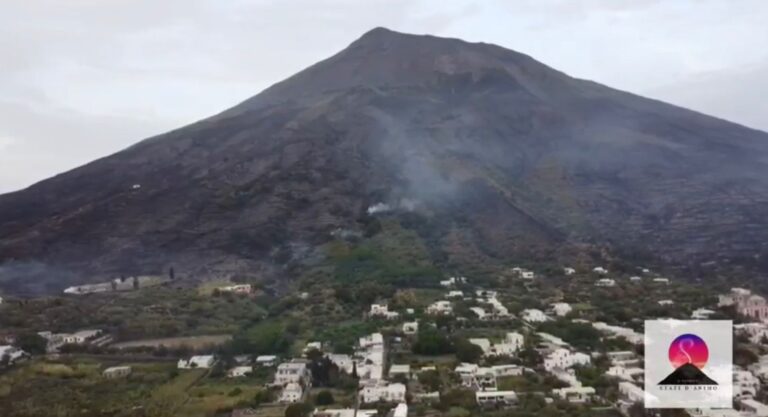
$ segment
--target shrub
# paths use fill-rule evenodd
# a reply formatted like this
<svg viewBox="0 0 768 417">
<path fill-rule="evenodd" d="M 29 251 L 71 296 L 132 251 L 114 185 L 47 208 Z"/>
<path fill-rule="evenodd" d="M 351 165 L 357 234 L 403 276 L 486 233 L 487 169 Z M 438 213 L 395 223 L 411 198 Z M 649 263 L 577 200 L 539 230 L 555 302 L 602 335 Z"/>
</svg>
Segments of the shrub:
<svg viewBox="0 0 768 417">
<path fill-rule="evenodd" d="M 335 400 L 332 393 L 331 392 L 327 390 L 323 390 L 318 393 L 315 400 L 316 405 L 323 406 L 332 404 L 336 401 Z"/>
</svg>

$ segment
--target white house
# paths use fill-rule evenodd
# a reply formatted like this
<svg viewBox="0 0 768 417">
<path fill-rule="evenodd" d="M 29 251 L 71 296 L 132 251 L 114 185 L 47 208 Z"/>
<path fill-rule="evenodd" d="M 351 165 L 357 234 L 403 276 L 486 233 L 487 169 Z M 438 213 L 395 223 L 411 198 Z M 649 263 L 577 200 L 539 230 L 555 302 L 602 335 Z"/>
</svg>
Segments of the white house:
<svg viewBox="0 0 768 417">
<path fill-rule="evenodd" d="M 302 386 L 298 383 L 294 382 L 289 382 L 291 383 L 286 384 L 281 393 L 279 401 L 283 403 L 294 403 L 298 402 L 302 399 L 303 395 L 303 390 Z"/>
<path fill-rule="evenodd" d="M 674 303 L 674 301 L 669 299 L 665 299 L 663 300 L 659 300 L 658 303 L 661 306 L 666 306 L 673 305 Z"/>
<path fill-rule="evenodd" d="M 560 302 L 559 303 L 555 303 L 552 305 L 552 309 L 555 315 L 561 317 L 565 316 L 574 310 L 572 308 L 568 303 Z"/>
<path fill-rule="evenodd" d="M 253 372 L 253 367 L 251 366 L 238 366 L 231 368 L 228 372 L 227 376 L 231 378 L 242 377 L 243 377 Z"/>
<path fill-rule="evenodd" d="M 564 387 L 566 388 L 554 389 L 553 388 L 552 392 L 554 396 L 572 403 L 584 403 L 590 400 L 594 397 L 595 393 L 595 389 L 592 387 Z"/>
<path fill-rule="evenodd" d="M 594 328 L 602 332 L 618 337 L 623 338 L 631 343 L 636 344 L 644 344 L 644 336 L 640 334 L 629 328 L 618 326 L 609 325 L 603 322 L 593 322 L 592 325 Z"/>
<path fill-rule="evenodd" d="M 760 388 L 760 380 L 751 372 L 738 367 L 734 367 L 733 372 L 733 393 L 735 398 L 752 398 L 757 395 Z"/>
<path fill-rule="evenodd" d="M 636 353 L 633 351 L 612 351 L 610 352 L 606 352 L 606 356 L 612 365 L 621 366 L 627 367 L 625 366 L 631 365 L 638 364 L 639 360 Z"/>
<path fill-rule="evenodd" d="M 542 339 L 544 343 L 554 347 L 566 347 L 570 345 L 566 342 L 560 338 L 545 332 L 537 332 L 537 335 Z"/>
<path fill-rule="evenodd" d="M 2 345 L 0 348 L 0 358 L 8 356 L 8 364 L 13 364 L 18 361 L 28 356 L 27 353 L 22 350 L 10 345 Z"/>
<path fill-rule="evenodd" d="M 531 280 L 535 278 L 535 275 L 533 271 L 525 270 L 523 270 L 522 272 L 521 270 L 520 277 L 523 279 Z"/>
<path fill-rule="evenodd" d="M 614 279 L 606 278 L 600 278 L 602 279 L 598 279 L 595 283 L 595 286 L 600 287 L 612 287 L 616 284 Z"/>
<path fill-rule="evenodd" d="M 389 311 L 387 304 L 372 304 L 369 312 L 369 316 L 374 317 L 382 317 L 386 319 L 397 319 L 399 316 L 399 312 Z"/>
<path fill-rule="evenodd" d="M 450 278 L 446 280 L 440 281 L 440 284 L 444 287 L 449 287 L 460 284 L 464 284 L 467 282 L 466 278 L 462 276 L 463 277 L 450 277 Z"/>
<path fill-rule="evenodd" d="M 109 367 L 105 369 L 102 373 L 103 376 L 108 379 L 121 378 L 125 377 L 131 374 L 132 370 L 131 366 L 112 366 L 114 367 Z"/>
<path fill-rule="evenodd" d="M 252 288 L 251 284 L 237 284 L 235 285 L 219 287 L 218 290 L 221 292 L 229 292 L 239 294 L 249 294 L 252 292 Z"/>
<path fill-rule="evenodd" d="M 521 316 L 522 320 L 531 323 L 539 322 L 543 322 L 549 320 L 545 313 L 540 310 L 536 309 L 527 309 L 522 311 Z"/>
<path fill-rule="evenodd" d="M 631 402 L 644 402 L 644 390 L 636 385 L 630 382 L 619 382 L 619 391 L 622 396 Z"/>
<path fill-rule="evenodd" d="M 642 278 L 639 276 L 632 276 L 628 279 L 632 282 L 637 282 L 642 281 Z"/>
<path fill-rule="evenodd" d="M 564 383 L 568 386 L 576 387 L 581 386 L 581 382 L 577 378 L 573 369 L 555 369 L 550 372 L 555 378 Z"/>
<path fill-rule="evenodd" d="M 374 363 L 366 364 L 365 363 L 357 366 L 357 373 L 361 381 L 374 381 L 372 382 L 381 381 L 384 379 L 384 369 L 383 365 L 379 364 L 372 364 Z"/>
<path fill-rule="evenodd" d="M 411 371 L 410 365 L 406 364 L 391 364 L 389 371 L 389 377 L 391 378 L 400 375 L 404 376 L 410 379 Z"/>
<path fill-rule="evenodd" d="M 477 391 L 475 394 L 478 405 L 483 406 L 513 405 L 517 403 L 518 399 L 517 395 L 515 391 Z"/>
<path fill-rule="evenodd" d="M 518 349 L 522 348 L 524 344 L 524 336 L 517 332 L 508 332 L 505 337 L 505 343 L 513 345 Z"/>
<path fill-rule="evenodd" d="M 563 270 L 565 275 L 568 276 L 572 275 L 576 273 L 576 271 L 574 268 L 570 267 L 565 267 Z"/>
<path fill-rule="evenodd" d="M 502 319 L 506 318 L 510 316 L 508 309 L 494 296 L 487 299 L 487 303 L 493 307 L 493 315 L 495 318 Z"/>
<path fill-rule="evenodd" d="M 213 355 L 199 355 L 193 356 L 189 360 L 179 359 L 177 366 L 180 369 L 198 369 L 196 368 L 205 369 L 210 368 L 213 364 L 215 360 Z"/>
<path fill-rule="evenodd" d="M 557 369 L 568 369 L 575 365 L 587 365 L 591 363 L 591 359 L 590 356 L 579 352 L 572 352 L 565 348 L 561 348 L 553 351 L 545 358 L 543 363 L 545 370 L 550 371 Z"/>
<path fill-rule="evenodd" d="M 323 346 L 322 342 L 314 341 L 312 342 L 308 342 L 305 346 L 303 350 L 303 354 L 307 354 L 309 352 L 314 350 L 321 351 L 323 350 Z"/>
<path fill-rule="evenodd" d="M 372 409 L 355 409 L 347 408 L 345 409 L 337 409 L 315 410 L 311 417 L 374 417 L 378 414 L 378 410 Z"/>
<path fill-rule="evenodd" d="M 311 383 L 311 375 L 306 362 L 294 360 L 289 362 L 281 363 L 277 368 L 275 375 L 275 385 L 279 385 L 284 386 L 290 383 Z"/>
<path fill-rule="evenodd" d="M 478 371 L 479 367 L 477 364 L 467 363 L 461 363 L 456 367 L 454 371 L 458 374 L 462 381 L 462 385 L 466 387 L 474 387 L 476 384 L 476 379 L 475 377 Z"/>
<path fill-rule="evenodd" d="M 491 366 L 491 369 L 496 377 L 518 376 L 523 374 L 523 368 L 518 365 L 508 364 L 506 365 L 499 365 Z"/>
<path fill-rule="evenodd" d="M 102 331 L 97 329 L 90 329 L 88 330 L 81 330 L 72 334 L 66 334 L 62 335 L 62 339 L 64 344 L 82 344 L 100 335 Z"/>
<path fill-rule="evenodd" d="M 633 367 L 615 366 L 611 366 L 606 373 L 606 375 L 627 381 L 634 381 L 639 377 L 643 376 L 644 372 L 643 368 Z"/>
<path fill-rule="evenodd" d="M 652 281 L 655 283 L 665 284 L 669 284 L 669 280 L 668 278 L 658 277 L 653 279 Z"/>
<path fill-rule="evenodd" d="M 413 335 L 418 333 L 419 324 L 417 320 L 412 322 L 407 322 L 403 323 L 402 328 L 403 333 L 407 335 Z"/>
<path fill-rule="evenodd" d="M 360 392 L 361 401 L 364 403 L 386 402 L 401 403 L 406 401 L 406 385 L 399 383 L 395 383 L 389 384 L 383 381 L 379 381 L 381 382 L 366 384 Z"/>
<path fill-rule="evenodd" d="M 718 296 L 718 307 L 729 306 L 736 304 L 740 304 L 744 302 L 751 295 L 751 291 L 747 289 L 741 288 L 731 288 L 730 293 L 726 294 L 722 294 Z"/>
<path fill-rule="evenodd" d="M 487 320 L 488 316 L 488 315 L 483 308 L 479 307 L 470 307 L 469 310 L 473 312 L 477 317 L 478 319 L 483 320 Z"/>
<path fill-rule="evenodd" d="M 768 405 L 762 403 L 756 400 L 752 399 L 743 399 L 738 401 L 742 411 L 741 415 L 747 417 L 768 417 Z"/>
<path fill-rule="evenodd" d="M 447 298 L 462 298 L 464 295 L 462 291 L 458 290 L 451 290 L 453 291 L 449 291 L 446 295 Z"/>
<path fill-rule="evenodd" d="M 494 391 L 497 389 L 496 380 L 498 373 L 502 373 L 506 370 L 501 369 L 497 370 L 490 367 L 479 367 L 478 365 L 469 363 L 462 363 L 455 368 L 455 371 L 459 376 L 462 382 L 462 386 L 475 390 L 486 391 Z"/>
<path fill-rule="evenodd" d="M 341 370 L 348 374 L 352 373 L 354 366 L 354 362 L 351 356 L 344 354 L 327 354 L 327 358 L 333 363 Z"/>
<path fill-rule="evenodd" d="M 444 300 L 435 301 L 435 302 L 428 306 L 427 310 L 427 314 L 436 315 L 447 315 L 452 314 L 453 311 L 451 302 Z"/>
<path fill-rule="evenodd" d="M 257 365 L 265 367 L 271 367 L 276 365 L 277 363 L 277 356 L 273 355 L 261 355 L 256 357 L 255 361 Z"/>
<path fill-rule="evenodd" d="M 399 403 L 394 409 L 392 412 L 392 417 L 407 417 L 408 415 L 408 407 L 406 403 Z"/>
<path fill-rule="evenodd" d="M 369 335 L 359 338 L 359 345 L 361 349 L 367 349 L 374 346 L 383 346 L 384 341 L 382 333 L 374 333 Z"/>
<path fill-rule="evenodd" d="M 470 337 L 469 342 L 475 345 L 480 347 L 482 350 L 484 355 L 486 355 L 490 353 L 491 349 L 491 343 L 489 339 L 485 338 L 471 338 Z"/>
<path fill-rule="evenodd" d="M 602 266 L 598 266 L 598 267 L 593 268 L 593 272 L 598 274 L 603 275 L 607 274 L 609 271 L 603 267 Z"/>
<path fill-rule="evenodd" d="M 502 342 L 500 343 L 496 343 L 492 344 L 490 352 L 486 355 L 495 357 L 500 356 L 512 356 L 519 350 L 519 346 L 511 343 Z"/>
<path fill-rule="evenodd" d="M 691 318 L 695 320 L 704 320 L 709 319 L 711 315 L 715 314 L 715 311 L 703 308 L 695 309 L 692 313 Z"/>
</svg>

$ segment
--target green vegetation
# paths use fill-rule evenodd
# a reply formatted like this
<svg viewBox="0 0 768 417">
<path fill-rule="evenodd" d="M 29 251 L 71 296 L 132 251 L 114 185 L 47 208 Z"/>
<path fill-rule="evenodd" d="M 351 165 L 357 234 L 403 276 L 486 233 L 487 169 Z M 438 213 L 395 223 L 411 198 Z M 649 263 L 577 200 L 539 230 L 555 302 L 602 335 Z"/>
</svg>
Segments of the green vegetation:
<svg viewBox="0 0 768 417">
<path fill-rule="evenodd" d="M 426 355 L 431 356 L 442 355 L 454 352 L 454 347 L 449 338 L 437 328 L 430 326 L 420 326 L 420 329 L 417 338 L 412 347 L 413 352 L 420 355 Z"/>
</svg>

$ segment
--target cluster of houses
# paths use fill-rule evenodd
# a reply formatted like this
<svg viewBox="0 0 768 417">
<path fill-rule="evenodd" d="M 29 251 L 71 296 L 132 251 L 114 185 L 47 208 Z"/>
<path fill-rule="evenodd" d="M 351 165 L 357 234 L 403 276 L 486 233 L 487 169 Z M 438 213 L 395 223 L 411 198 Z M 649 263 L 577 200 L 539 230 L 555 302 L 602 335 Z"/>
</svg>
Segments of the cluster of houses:
<svg viewBox="0 0 768 417">
<path fill-rule="evenodd" d="M 517 404 L 518 392 L 500 388 L 502 378 L 516 377 L 536 371 L 511 362 L 524 349 L 526 338 L 540 341 L 534 348 L 541 358 L 540 368 L 560 382 L 561 386 L 546 393 L 548 402 L 557 399 L 577 404 L 589 403 L 597 399 L 596 388 L 584 385 L 577 375 L 576 369 L 589 366 L 603 354 L 610 365 L 604 375 L 611 378 L 618 384 L 618 407 L 626 412 L 631 405 L 644 400 L 642 359 L 635 350 L 620 350 L 603 353 L 587 353 L 579 351 L 557 336 L 540 331 L 540 324 L 556 319 L 572 317 L 573 307 L 566 302 L 554 302 L 544 311 L 537 309 L 524 309 L 518 316 L 525 323 L 521 331 L 506 331 L 503 337 L 474 337 L 467 340 L 483 352 L 477 363 L 460 363 L 444 370 L 454 373 L 462 387 L 474 391 L 476 403 L 481 406 L 503 407 Z M 357 377 L 359 384 L 356 394 L 363 409 L 333 409 L 315 410 L 313 416 L 330 417 L 374 416 L 382 402 L 392 406 L 389 415 L 396 417 L 407 417 L 408 382 L 419 372 L 434 371 L 435 367 L 428 364 L 413 372 L 409 363 L 389 363 L 388 341 L 382 333 L 376 332 L 359 338 L 353 354 L 326 353 L 322 342 L 308 342 L 304 350 L 304 357 L 280 361 L 276 355 L 264 355 L 254 358 L 236 358 L 237 365 L 226 371 L 229 378 L 247 377 L 257 367 L 274 367 L 274 378 L 269 385 L 280 391 L 278 402 L 285 404 L 304 402 L 313 383 L 309 352 L 316 351 L 338 367 L 340 371 Z M 460 300 L 473 302 L 472 312 L 479 321 L 507 320 L 514 317 L 500 299 L 497 291 L 481 289 L 468 290 L 467 277 L 455 276 L 440 282 L 446 291 L 443 298 L 428 305 L 424 312 L 430 316 L 454 316 L 454 303 Z M 690 415 L 696 417 L 768 417 L 768 406 L 758 401 L 761 386 L 768 382 L 768 355 L 764 355 L 755 363 L 745 368 L 734 367 L 734 397 L 741 410 L 687 410 Z M 752 321 L 735 325 L 736 332 L 756 344 L 768 344 L 768 301 L 744 288 L 733 288 L 730 292 L 719 296 L 718 307 L 732 306 L 738 314 Z M 369 305 L 368 318 L 389 320 L 405 337 L 418 335 L 420 323 L 412 318 L 415 311 L 409 309 L 403 312 L 391 311 L 386 301 Z M 72 333 L 39 332 L 48 342 L 48 351 L 55 352 L 64 344 L 107 343 L 110 337 L 99 330 L 82 330 Z M 590 325 L 606 338 L 620 338 L 635 346 L 643 345 L 644 335 L 633 328 L 575 318 L 571 321 Z M 178 361 L 178 369 L 207 369 L 215 366 L 217 358 L 212 355 L 196 355 Z M 72 294 L 127 290 L 128 278 L 118 284 L 114 281 L 104 284 L 76 287 Z M 9 345 L 1 345 L 0 356 L 7 365 L 26 358 L 25 352 Z M 601 266 L 591 270 L 596 276 L 595 287 L 614 287 L 617 281 L 606 276 L 610 272 Z M 122 378 L 131 374 L 130 366 L 113 366 L 102 371 L 104 378 Z M 251 294 L 251 284 L 237 284 L 218 288 L 222 292 Z M 691 313 L 691 318 L 702 320 L 710 318 L 716 311 L 702 306 Z M 440 392 L 411 392 L 415 401 L 440 399 Z M 522 268 L 512 268 L 512 273 L 524 280 L 534 280 L 537 274 Z M 656 277 L 651 280 L 659 284 L 669 284 L 668 278 Z M 566 276 L 576 274 L 575 268 L 566 267 L 562 270 Z M 658 300 L 659 305 L 674 305 L 674 300 Z M 641 281 L 641 276 L 633 276 L 630 281 Z"/>
<path fill-rule="evenodd" d="M 768 304 L 765 298 L 756 294 L 752 294 L 750 290 L 742 288 L 732 288 L 728 294 L 719 295 L 718 304 L 719 307 L 730 306 L 734 306 L 739 315 L 752 319 L 760 321 L 764 321 L 768 320 Z"/>
</svg>

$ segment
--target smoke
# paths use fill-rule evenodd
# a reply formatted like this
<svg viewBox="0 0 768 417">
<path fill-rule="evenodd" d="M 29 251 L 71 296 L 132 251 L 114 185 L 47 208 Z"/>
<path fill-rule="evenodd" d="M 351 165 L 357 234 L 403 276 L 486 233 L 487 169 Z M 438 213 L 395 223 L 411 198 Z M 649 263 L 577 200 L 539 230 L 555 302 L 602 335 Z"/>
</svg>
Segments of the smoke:
<svg viewBox="0 0 768 417">
<path fill-rule="evenodd" d="M 368 215 L 373 215 L 386 213 L 396 211 L 404 211 L 409 212 L 417 210 L 418 203 L 416 200 L 409 198 L 401 198 L 397 203 L 391 204 L 380 202 L 368 207 L 367 211 Z"/>
<path fill-rule="evenodd" d="M 384 213 L 391 211 L 392 209 L 388 204 L 380 202 L 369 207 L 368 206 L 367 212 L 369 215 L 373 215 L 377 214 Z"/>
</svg>

